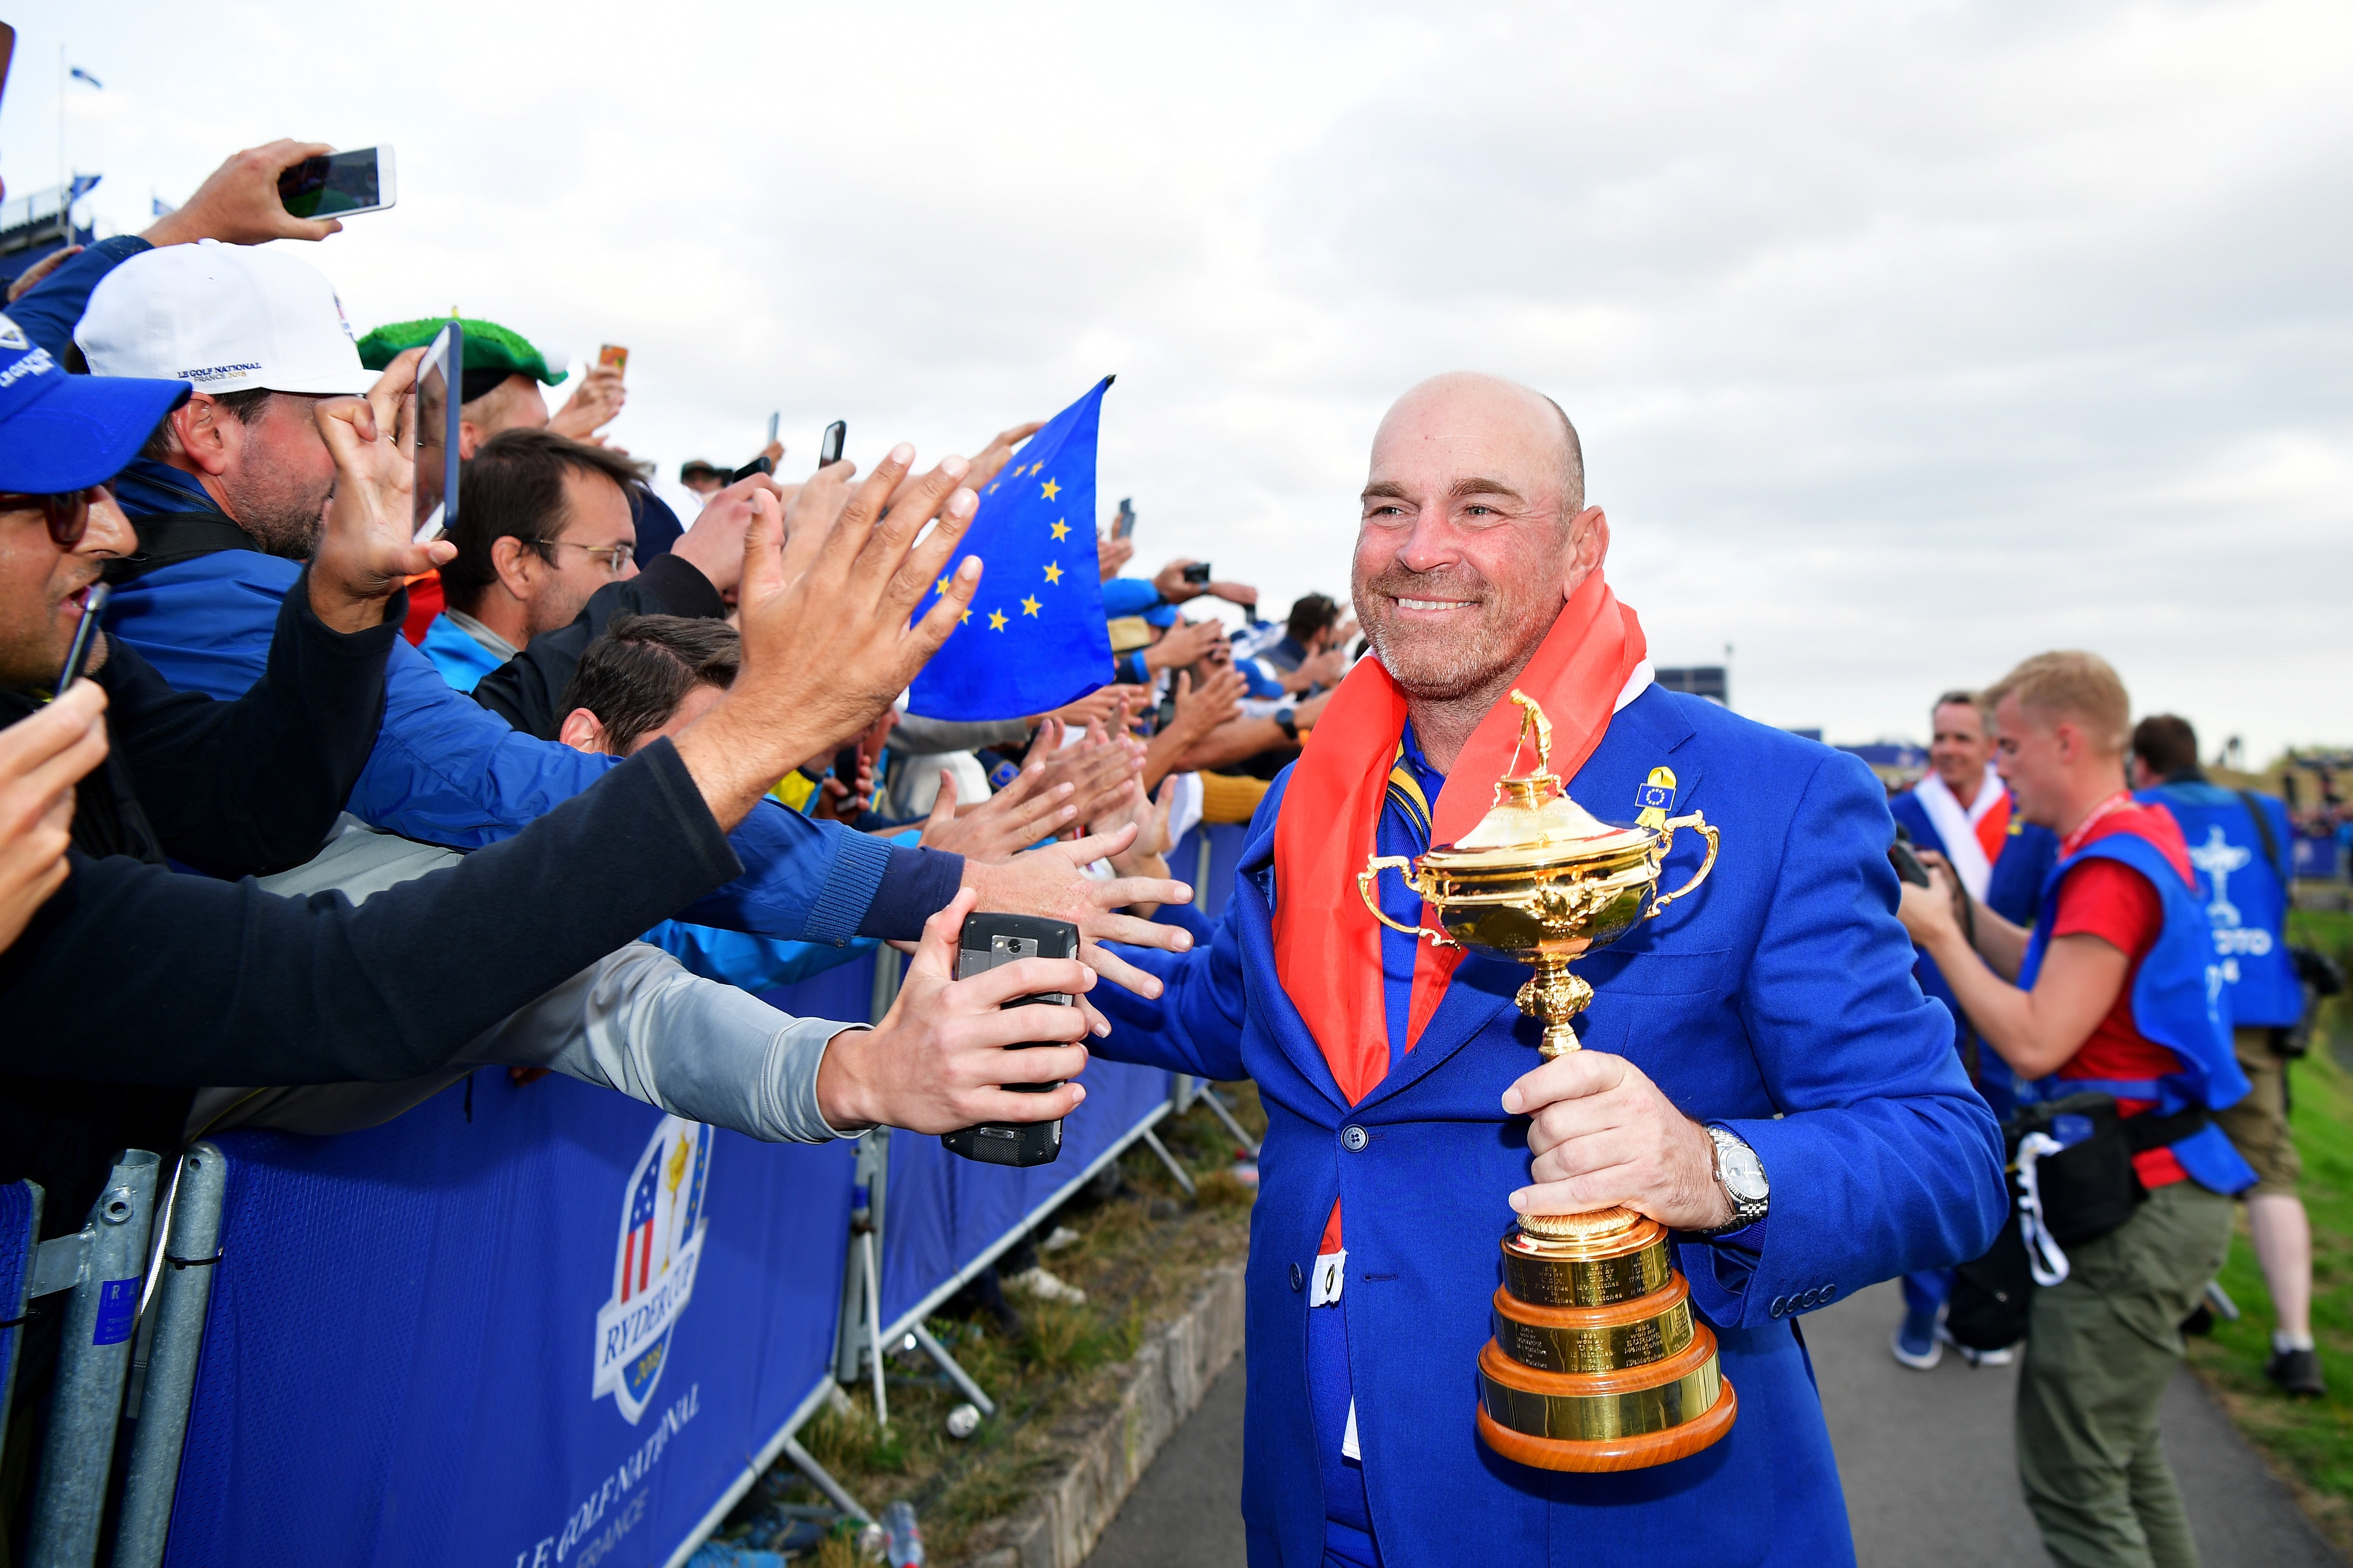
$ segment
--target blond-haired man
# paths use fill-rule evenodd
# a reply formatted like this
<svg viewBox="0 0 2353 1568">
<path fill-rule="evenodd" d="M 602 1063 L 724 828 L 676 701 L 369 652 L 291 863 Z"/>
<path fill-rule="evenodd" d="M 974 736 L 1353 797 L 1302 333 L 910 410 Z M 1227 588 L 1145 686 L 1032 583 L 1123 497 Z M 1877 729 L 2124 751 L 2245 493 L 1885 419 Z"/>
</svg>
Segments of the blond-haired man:
<svg viewBox="0 0 2353 1568">
<path fill-rule="evenodd" d="M 2113 1097 L 2118 1122 L 2085 1107 L 2053 1122 L 2052 1134 L 2080 1166 L 2104 1131 L 2132 1168 L 2116 1181 L 2128 1218 L 2065 1245 L 2061 1280 L 2034 1290 L 2016 1415 L 2021 1479 L 2049 1552 L 2062 1568 L 2196 1564 L 2199 1557 L 2158 1437 L 2158 1404 L 2182 1350 L 2178 1330 L 2227 1249 L 2232 1194 L 2255 1178 L 2211 1115 L 2248 1092 L 2209 983 L 2211 942 L 2180 828 L 2163 808 L 2137 803 L 2124 785 L 2129 699 L 2114 669 L 2094 654 L 2056 651 L 2024 661 L 1989 691 L 1999 735 L 1998 764 L 2021 816 L 2062 836 L 2031 932 L 1976 904 L 1973 947 L 1955 915 L 1952 885 L 1940 868 L 1933 889 L 1905 887 L 1899 916 L 1935 962 L 1986 1041 L 2047 1100 L 2090 1093 Z M 2043 1183 L 2049 1225 L 2063 1236 L 2088 1228 L 2060 1209 L 2057 1180 Z M 2131 1205 L 2134 1180 L 2147 1196 Z"/>
</svg>

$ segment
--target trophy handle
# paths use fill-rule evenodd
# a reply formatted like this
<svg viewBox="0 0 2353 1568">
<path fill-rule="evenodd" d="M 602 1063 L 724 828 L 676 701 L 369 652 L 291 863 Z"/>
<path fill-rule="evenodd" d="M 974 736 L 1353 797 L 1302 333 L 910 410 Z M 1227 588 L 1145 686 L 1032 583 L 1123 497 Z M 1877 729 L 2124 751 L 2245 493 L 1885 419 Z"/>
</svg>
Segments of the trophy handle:
<svg viewBox="0 0 2353 1568">
<path fill-rule="evenodd" d="M 1719 830 L 1704 821 L 1704 814 L 1695 812 L 1685 816 L 1671 819 L 1663 824 L 1660 853 L 1662 862 L 1671 846 L 1674 831 L 1680 827 L 1691 827 L 1705 837 L 1707 848 L 1702 866 L 1683 886 L 1671 893 L 1656 896 L 1645 918 L 1656 918 L 1672 903 L 1696 889 L 1708 877 L 1716 860 L 1720 844 Z"/>
<path fill-rule="evenodd" d="M 1381 869 L 1394 868 L 1410 875 L 1414 864 L 1409 857 L 1377 857 L 1367 861 L 1366 868 L 1358 873 L 1356 879 L 1360 896 L 1367 909 L 1381 924 L 1398 931 L 1420 939 L 1427 939 L 1438 947 L 1458 947 L 1461 945 L 1438 931 L 1422 927 L 1409 927 L 1388 917 L 1379 907 L 1373 892 L 1373 886 Z"/>
</svg>

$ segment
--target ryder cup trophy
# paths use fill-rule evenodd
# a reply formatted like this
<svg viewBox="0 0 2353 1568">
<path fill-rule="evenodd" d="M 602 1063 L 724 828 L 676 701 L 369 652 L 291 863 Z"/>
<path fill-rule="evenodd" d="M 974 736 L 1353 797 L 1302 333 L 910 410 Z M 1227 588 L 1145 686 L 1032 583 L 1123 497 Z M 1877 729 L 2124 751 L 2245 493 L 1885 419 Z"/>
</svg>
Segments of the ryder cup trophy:
<svg viewBox="0 0 2353 1568">
<path fill-rule="evenodd" d="M 1494 1336 L 1480 1354 L 1479 1436 L 1496 1453 L 1550 1470 L 1613 1471 L 1662 1464 L 1704 1449 L 1730 1429 L 1737 1406 L 1733 1386 L 1720 1376 L 1713 1331 L 1692 1313 L 1687 1283 L 1672 1269 L 1669 1233 L 1656 1221 L 1621 1207 L 1571 1215 L 1523 1217 L 1501 1243 L 1504 1283 L 1493 1297 Z M 1545 1025 L 1541 1053 L 1547 1060 L 1580 1047 L 1570 1022 L 1594 992 L 1568 965 L 1697 889 L 1715 864 L 1719 834 L 1697 813 L 1669 819 L 1674 780 L 1668 769 L 1653 769 L 1635 826 L 1600 823 L 1567 796 L 1549 765 L 1551 725 L 1535 702 L 1515 689 L 1511 698 L 1525 710 L 1508 774 L 1497 782 L 1493 808 L 1470 834 L 1418 858 L 1374 857 L 1358 877 L 1360 896 L 1382 923 L 1441 945 L 1471 949 L 1530 965 L 1535 973 L 1516 994 L 1518 1007 Z M 1444 931 L 1403 927 L 1380 911 L 1373 885 L 1383 868 L 1398 868 Z M 1704 835 L 1707 855 L 1690 882 L 1671 894 L 1656 891 L 1663 860 L 1679 828 Z M 1519 774 L 1520 752 L 1534 736 L 1536 770 Z"/>
</svg>

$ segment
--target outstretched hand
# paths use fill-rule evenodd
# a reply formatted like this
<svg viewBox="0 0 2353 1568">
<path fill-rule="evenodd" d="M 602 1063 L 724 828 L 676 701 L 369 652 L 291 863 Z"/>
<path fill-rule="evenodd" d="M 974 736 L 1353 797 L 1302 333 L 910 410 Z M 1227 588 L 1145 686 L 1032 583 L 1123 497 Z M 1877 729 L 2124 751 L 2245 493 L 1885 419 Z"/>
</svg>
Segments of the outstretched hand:
<svg viewBox="0 0 2353 1568">
<path fill-rule="evenodd" d="M 1036 1122 L 1067 1116 L 1084 1100 L 1084 1089 L 1073 1080 L 1039 1094 L 1010 1091 L 1001 1085 L 1076 1079 L 1088 1062 L 1085 1037 L 1108 1033 L 1109 1026 L 1082 998 L 1095 978 L 1083 965 L 1070 960 L 1027 958 L 960 981 L 954 978 L 959 932 L 977 900 L 967 889 L 929 919 L 895 1001 L 875 1029 L 845 1031 L 829 1040 L 820 1064 L 817 1089 L 819 1109 L 827 1123 L 839 1132 L 879 1124 L 938 1134 L 983 1122 Z M 1005 1006 L 1014 997 L 1052 992 L 1072 994 L 1074 1005 Z"/>
<path fill-rule="evenodd" d="M 674 741 L 720 826 L 732 828 L 776 780 L 804 759 L 828 753 L 875 722 L 944 640 L 968 608 L 982 571 L 977 557 L 965 557 L 950 574 L 946 565 L 971 522 L 977 498 L 961 483 L 967 465 L 952 456 L 909 488 L 887 519 L 880 510 L 912 467 L 913 447 L 902 444 L 851 493 L 854 466 L 844 461 L 823 468 L 796 496 L 789 540 L 774 494 L 755 490 L 738 604 L 742 655 L 740 674 L 724 696 Z M 947 584 L 939 599 L 918 619 L 912 613 L 937 580 Z"/>
<path fill-rule="evenodd" d="M 1029 914 L 1067 921 L 1078 926 L 1082 937 L 1080 959 L 1104 978 L 1141 995 L 1156 998 L 1164 988 L 1158 979 L 1125 961 L 1101 944 L 1114 942 L 1180 952 L 1189 950 L 1193 941 L 1186 930 L 1124 914 L 1128 906 L 1190 902 L 1193 890 L 1181 881 L 1143 877 L 1090 878 L 1082 868 L 1124 853 L 1136 835 L 1133 825 L 1113 834 L 1091 836 L 1028 851 L 997 867 L 965 864 L 965 887 L 978 891 L 980 908 L 994 911 Z"/>
<path fill-rule="evenodd" d="M 455 558 L 458 546 L 445 539 L 421 545 L 414 542 L 414 463 L 401 449 L 394 433 L 404 399 L 414 384 L 422 349 L 411 349 L 395 358 L 364 397 L 324 398 L 314 408 L 314 419 L 337 468 L 336 482 L 309 571 L 309 593 L 314 614 L 334 629 L 350 634 L 382 623 L 386 604 L 408 580 Z"/>
<path fill-rule="evenodd" d="M 998 863 L 1068 826 L 1077 817 L 1077 807 L 1071 803 L 1074 785 L 1049 782 L 1042 759 L 1030 763 L 1012 784 L 970 809 L 958 811 L 958 794 L 952 773 L 942 769 L 940 793 L 921 836 L 922 847 L 961 855 L 985 863 Z"/>
</svg>

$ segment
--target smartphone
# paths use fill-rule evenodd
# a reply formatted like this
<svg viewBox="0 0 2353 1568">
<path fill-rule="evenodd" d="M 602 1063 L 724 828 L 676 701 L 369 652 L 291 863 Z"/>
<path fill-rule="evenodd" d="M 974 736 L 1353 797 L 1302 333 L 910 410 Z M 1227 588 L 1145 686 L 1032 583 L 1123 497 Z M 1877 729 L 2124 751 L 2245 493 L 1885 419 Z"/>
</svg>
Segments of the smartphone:
<svg viewBox="0 0 2353 1568">
<path fill-rule="evenodd" d="M 459 431 L 462 394 L 463 331 L 455 321 L 444 326 L 421 360 L 415 389 L 411 457 L 415 464 L 413 489 L 413 538 L 417 544 L 430 542 L 453 526 L 458 513 L 460 440 Z"/>
<path fill-rule="evenodd" d="M 101 612 L 111 594 L 111 585 L 100 581 L 92 583 L 85 592 L 81 613 L 62 668 L 54 689 L 54 695 L 61 696 L 83 675 L 90 649 L 98 631 Z"/>
<path fill-rule="evenodd" d="M 1900 822 L 1896 826 L 1896 836 L 1889 849 L 1889 857 L 1898 873 L 1900 880 L 1924 888 L 1933 886 L 1927 871 L 1915 851 L 1908 829 Z"/>
<path fill-rule="evenodd" d="M 956 975 L 960 980 L 1027 957 L 1075 958 L 1080 946 L 1077 926 L 1059 920 L 1008 914 L 976 912 L 967 917 L 960 935 Z M 1053 1163 L 1059 1156 L 1062 1140 L 1061 1120 L 1027 1123 L 984 1123 L 942 1135 L 942 1144 L 953 1152 L 981 1163 L 1024 1167 Z M 1006 1007 L 1033 1005 L 1074 1005 L 1073 997 L 1064 993 L 1045 993 L 1013 998 Z M 1056 1082 L 1003 1085 L 1012 1092 L 1042 1093 L 1060 1085 Z"/>
<path fill-rule="evenodd" d="M 839 750 L 835 755 L 832 765 L 833 775 L 844 784 L 845 788 L 855 794 L 860 760 L 860 747 L 853 743 Z M 858 801 L 856 805 L 862 810 L 865 803 Z"/>
<path fill-rule="evenodd" d="M 394 152 L 390 144 L 314 156 L 293 164 L 280 174 L 278 184 L 282 205 L 290 215 L 301 218 L 326 218 L 391 208 L 396 200 Z"/>
<path fill-rule="evenodd" d="M 599 346 L 597 363 L 600 368 L 608 366 L 620 374 L 625 375 L 629 352 L 626 347 L 608 343 Z"/>
<path fill-rule="evenodd" d="M 1186 566 L 1182 572 L 1182 580 L 1188 584 L 1204 585 L 1211 581 L 1211 567 L 1207 562 Z"/>
<path fill-rule="evenodd" d="M 1123 498 L 1119 503 L 1118 511 L 1113 532 L 1113 538 L 1124 540 L 1133 537 L 1135 522 L 1135 515 L 1132 506 L 1132 498 Z"/>
<path fill-rule="evenodd" d="M 780 421 L 780 412 L 772 412 L 768 418 L 766 444 L 773 445 L 777 442 Z"/>
<path fill-rule="evenodd" d="M 846 421 L 837 420 L 826 427 L 821 443 L 818 466 L 821 468 L 841 460 L 846 439 Z"/>
<path fill-rule="evenodd" d="M 775 463 L 764 453 L 730 473 L 728 482 L 732 484 L 756 474 L 774 474 Z"/>
</svg>

